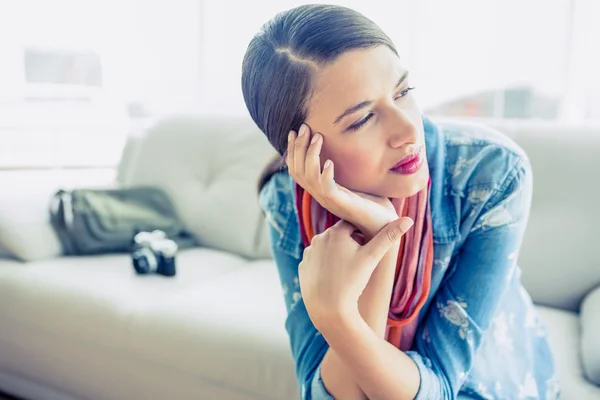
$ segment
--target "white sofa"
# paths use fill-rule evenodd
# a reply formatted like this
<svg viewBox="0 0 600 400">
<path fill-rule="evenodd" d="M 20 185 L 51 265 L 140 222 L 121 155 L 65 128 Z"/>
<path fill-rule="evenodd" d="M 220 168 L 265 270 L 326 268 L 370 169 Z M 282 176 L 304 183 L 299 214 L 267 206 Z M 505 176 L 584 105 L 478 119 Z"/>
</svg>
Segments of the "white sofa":
<svg viewBox="0 0 600 400">
<path fill-rule="evenodd" d="M 135 276 L 128 255 L 119 254 L 91 257 L 63 257 L 47 218 L 46 207 L 52 185 L 45 185 L 46 194 L 20 187 L 0 195 L 0 245 L 9 256 L 0 257 L 0 390 L 30 400 L 78 399 L 100 400 L 161 399 L 286 400 L 299 398 L 284 322 L 285 310 L 276 268 L 270 257 L 266 225 L 257 203 L 256 180 L 261 169 L 274 153 L 265 139 L 249 119 L 182 115 L 161 120 L 128 141 L 114 186 L 159 185 L 171 195 L 182 218 L 201 241 L 201 247 L 180 251 L 177 277 Z M 493 125 L 514 138 L 529 153 L 534 169 L 534 194 L 531 218 L 520 260 L 524 283 L 537 303 L 543 320 L 547 323 L 565 399 L 600 399 L 600 265 L 595 242 L 600 220 L 596 205 L 600 203 L 600 128 L 560 126 L 547 123 L 492 121 Z"/>
</svg>

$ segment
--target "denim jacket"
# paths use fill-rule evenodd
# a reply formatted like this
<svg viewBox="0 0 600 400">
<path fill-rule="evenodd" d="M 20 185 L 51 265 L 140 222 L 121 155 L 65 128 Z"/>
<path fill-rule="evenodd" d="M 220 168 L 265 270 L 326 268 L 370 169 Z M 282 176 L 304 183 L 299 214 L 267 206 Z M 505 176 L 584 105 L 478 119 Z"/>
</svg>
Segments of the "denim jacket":
<svg viewBox="0 0 600 400">
<path fill-rule="evenodd" d="M 405 352 L 416 364 L 420 372 L 420 385 L 416 400 L 456 399 L 458 395 L 484 399 L 556 399 L 560 392 L 552 355 L 546 336 L 546 329 L 540 319 L 529 295 L 521 284 L 521 271 L 517 264 L 518 255 L 529 214 L 532 192 L 532 174 L 527 156 L 514 142 L 494 130 L 473 124 L 443 123 L 436 124 L 423 117 L 427 156 L 432 184 L 430 193 L 434 238 L 434 263 L 429 297 L 421 312 L 413 347 Z M 271 248 L 278 270 L 288 313 L 285 325 L 289 337 L 302 399 L 333 399 L 324 386 L 320 372 L 320 365 L 329 345 L 312 324 L 302 299 L 297 273 L 303 252 L 292 180 L 285 170 L 274 175 L 261 191 L 259 200 L 270 226 Z"/>
</svg>

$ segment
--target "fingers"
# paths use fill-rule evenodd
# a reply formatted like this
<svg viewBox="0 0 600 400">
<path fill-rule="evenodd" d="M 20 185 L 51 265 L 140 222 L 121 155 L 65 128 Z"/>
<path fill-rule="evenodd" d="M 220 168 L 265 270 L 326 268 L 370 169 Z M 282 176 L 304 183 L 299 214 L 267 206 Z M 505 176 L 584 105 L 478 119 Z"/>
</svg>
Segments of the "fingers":
<svg viewBox="0 0 600 400">
<path fill-rule="evenodd" d="M 287 152 L 286 163 L 291 176 L 295 174 L 294 168 L 293 170 L 294 164 L 294 150 L 293 152 L 296 135 L 295 131 L 290 131 L 289 134 L 288 139 Z"/>
<path fill-rule="evenodd" d="M 324 165 L 323 171 L 321 174 L 321 187 L 323 192 L 323 196 L 328 200 L 332 200 L 335 196 L 338 189 L 334 179 L 334 164 L 332 160 L 327 160 Z"/>
<path fill-rule="evenodd" d="M 345 220 L 341 219 L 343 220 L 340 220 L 330 228 L 328 229 L 331 229 L 337 233 L 343 234 L 346 236 L 350 236 L 357 228 L 353 225 Z"/>
<path fill-rule="evenodd" d="M 400 239 L 412 226 L 414 222 L 411 218 L 406 217 L 398 219 L 388 224 L 382 229 L 364 246 L 361 249 L 363 256 L 375 262 L 379 262 L 391 247 L 393 245 L 398 243 Z"/>
<path fill-rule="evenodd" d="M 321 175 L 320 153 L 321 151 L 323 140 L 321 134 L 315 133 L 312 137 L 311 142 L 308 147 L 304 172 L 306 178 L 310 183 L 311 186 L 314 185 L 314 187 L 320 187 Z"/>
<path fill-rule="evenodd" d="M 297 137 L 294 131 L 289 132 L 286 161 L 291 176 L 307 190 L 321 192 L 321 166 L 320 155 L 323 143 L 323 138 L 321 134 L 317 133 L 311 136 L 310 128 L 305 123 L 300 128 Z"/>
<path fill-rule="evenodd" d="M 297 138 L 295 138 L 293 150 L 294 152 L 294 169 L 295 173 L 299 176 L 304 176 L 305 170 L 306 154 L 310 133 L 308 128 L 306 124 L 302 124 L 299 130 Z"/>
</svg>

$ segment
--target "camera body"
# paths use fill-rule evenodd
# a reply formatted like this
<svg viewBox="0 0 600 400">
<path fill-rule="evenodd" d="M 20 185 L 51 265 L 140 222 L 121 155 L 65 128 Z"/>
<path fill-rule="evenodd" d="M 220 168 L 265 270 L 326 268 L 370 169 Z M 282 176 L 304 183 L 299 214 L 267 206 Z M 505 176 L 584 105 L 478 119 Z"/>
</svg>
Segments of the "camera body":
<svg viewBox="0 0 600 400">
<path fill-rule="evenodd" d="M 175 260 L 178 247 L 177 243 L 167 237 L 163 231 L 157 230 L 151 232 L 140 232 L 135 235 L 133 240 L 132 263 L 137 274 L 149 274 L 154 273 L 166 276 L 176 276 L 176 270 Z"/>
</svg>

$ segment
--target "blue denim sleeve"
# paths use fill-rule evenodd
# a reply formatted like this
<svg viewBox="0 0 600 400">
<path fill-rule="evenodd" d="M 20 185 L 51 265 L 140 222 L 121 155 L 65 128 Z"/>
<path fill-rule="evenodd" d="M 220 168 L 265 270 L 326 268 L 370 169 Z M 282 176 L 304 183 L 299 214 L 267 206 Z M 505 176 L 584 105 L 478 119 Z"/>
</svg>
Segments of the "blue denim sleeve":
<svg viewBox="0 0 600 400">
<path fill-rule="evenodd" d="M 302 400 L 333 400 L 332 396 L 328 393 L 322 381 L 320 371 L 320 364 L 329 347 L 324 338 L 313 325 L 302 300 L 298 280 L 298 266 L 300 260 L 283 251 L 281 247 L 277 245 L 280 235 L 276 229 L 271 227 L 270 231 L 272 252 L 277 266 L 288 313 L 285 325 L 289 336 L 292 354 L 295 364 L 296 377 L 300 387 Z"/>
<path fill-rule="evenodd" d="M 450 271 L 433 299 L 428 313 L 418 329 L 414 350 L 406 352 L 414 361 L 420 370 L 421 384 L 416 399 L 455 399 L 474 361 L 476 353 L 489 326 L 516 267 L 517 258 L 530 210 L 532 187 L 531 171 L 527 160 L 521 160 L 508 174 L 501 185 L 493 192 L 485 203 L 478 206 L 478 215 L 473 220 L 459 253 L 456 267 Z"/>
<path fill-rule="evenodd" d="M 301 260 L 303 248 L 294 203 L 293 183 L 287 174 L 275 174 L 261 191 L 259 202 L 265 214 L 269 229 L 271 251 L 278 271 L 283 294 L 287 310 L 287 316 L 285 324 L 295 365 L 296 377 L 300 387 L 300 395 L 303 400 L 332 400 L 333 398 L 327 391 L 321 378 L 320 369 L 321 362 L 329 347 L 324 338 L 313 325 L 303 302 L 300 289 L 298 275 L 298 266 Z"/>
</svg>

